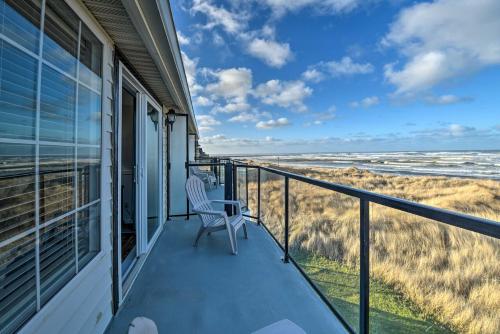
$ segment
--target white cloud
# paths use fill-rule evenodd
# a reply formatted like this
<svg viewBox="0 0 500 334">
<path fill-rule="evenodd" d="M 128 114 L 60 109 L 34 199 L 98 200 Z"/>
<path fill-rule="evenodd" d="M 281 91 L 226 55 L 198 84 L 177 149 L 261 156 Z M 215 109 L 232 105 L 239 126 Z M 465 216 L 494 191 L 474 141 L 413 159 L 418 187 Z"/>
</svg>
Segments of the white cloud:
<svg viewBox="0 0 500 334">
<path fill-rule="evenodd" d="M 189 58 L 186 53 L 185 53 L 181 51 L 182 58 L 184 66 L 186 77 L 188 84 L 190 92 L 193 96 L 195 96 L 203 89 L 201 85 L 198 84 L 196 80 L 197 70 L 197 65 L 199 60 L 198 58 L 192 59 Z"/>
<path fill-rule="evenodd" d="M 302 77 L 304 80 L 312 82 L 317 83 L 325 79 L 325 75 L 321 72 L 318 70 L 314 68 L 310 68 L 302 73 Z"/>
<path fill-rule="evenodd" d="M 247 21 L 249 17 L 244 13 L 234 13 L 228 10 L 223 7 L 218 7 L 212 4 L 211 0 L 194 0 L 191 10 L 194 13 L 200 13 L 206 15 L 207 19 L 207 23 L 203 27 L 207 29 L 211 29 L 217 26 L 221 26 L 227 33 L 234 34 L 238 33 L 243 30 L 246 26 Z"/>
<path fill-rule="evenodd" d="M 380 103 L 380 99 L 376 96 L 372 96 L 364 98 L 360 101 L 354 101 L 350 103 L 350 106 L 354 108 L 362 107 L 366 108 L 377 105 Z"/>
<path fill-rule="evenodd" d="M 190 43 L 190 38 L 182 34 L 183 33 L 179 30 L 177 30 L 177 38 L 180 45 L 189 45 Z"/>
<path fill-rule="evenodd" d="M 339 61 L 332 61 L 326 62 L 322 64 L 331 75 L 335 77 L 344 75 L 363 74 L 367 74 L 373 72 L 374 68 L 370 63 L 358 63 L 354 62 L 351 58 L 346 56 Z"/>
<path fill-rule="evenodd" d="M 213 71 L 210 74 L 218 80 L 214 83 L 211 83 L 206 86 L 206 91 L 218 97 L 221 97 L 234 103 L 246 103 L 246 98 L 252 87 L 252 73 L 250 69 L 246 68 L 230 68 L 228 69 Z"/>
<path fill-rule="evenodd" d="M 255 122 L 258 120 L 258 116 L 256 114 L 248 112 L 243 112 L 238 115 L 233 117 L 228 120 L 230 122 Z"/>
<path fill-rule="evenodd" d="M 257 38 L 254 38 L 248 43 L 247 48 L 247 52 L 251 55 L 265 62 L 269 66 L 279 68 L 286 64 L 286 62 L 292 58 L 292 53 L 290 49 L 290 45 L 287 43 L 280 43 L 273 40 Z"/>
<path fill-rule="evenodd" d="M 346 13 L 357 7 L 361 0 L 259 0 L 259 2 L 266 5 L 272 9 L 273 13 L 276 17 L 280 17 L 284 15 L 288 12 L 296 12 L 310 6 L 316 13 L 325 15 L 330 14 Z"/>
<path fill-rule="evenodd" d="M 194 102 L 196 105 L 206 107 L 204 106 L 209 106 L 213 105 L 213 104 L 212 100 L 211 100 L 206 97 L 202 96 L 199 96 L 194 99 Z"/>
<path fill-rule="evenodd" d="M 216 120 L 213 116 L 209 115 L 196 115 L 196 118 L 198 126 L 199 131 L 204 132 L 208 132 L 214 130 L 214 126 L 221 125 L 220 121 Z"/>
<path fill-rule="evenodd" d="M 397 47 L 408 60 L 398 70 L 393 63 L 386 66 L 385 76 L 389 82 L 395 85 L 397 94 L 404 94 L 415 93 L 426 90 L 440 83 L 477 70 L 489 65 L 500 64 L 500 13 L 500 0 L 483 0 L 479 1 L 463 0 L 438 0 L 431 3 L 422 3 L 414 5 L 401 11 L 382 42 L 383 46 Z"/>
<path fill-rule="evenodd" d="M 275 120 L 273 119 L 266 121 L 261 121 L 256 124 L 256 128 L 261 129 L 270 129 L 287 126 L 291 124 L 290 123 L 288 119 L 284 117 Z"/>
<path fill-rule="evenodd" d="M 225 44 L 225 42 L 222 36 L 216 32 L 214 32 L 213 35 L 213 43 L 218 46 L 221 46 Z"/>
<path fill-rule="evenodd" d="M 212 110 L 212 112 L 217 113 L 230 113 L 246 111 L 246 110 L 250 109 L 250 105 L 248 103 L 244 102 L 230 102 L 223 105 L 217 104 Z"/>
<path fill-rule="evenodd" d="M 443 95 L 439 96 L 428 96 L 424 99 L 428 104 L 439 105 L 448 105 L 461 103 L 470 102 L 473 100 L 471 97 L 461 97 L 453 95 Z"/>
<path fill-rule="evenodd" d="M 260 98 L 263 103 L 270 105 L 275 105 L 286 108 L 292 108 L 292 111 L 302 112 L 307 111 L 307 107 L 304 104 L 304 99 L 310 96 L 313 91 L 310 87 L 306 86 L 305 83 L 299 80 L 295 81 L 290 81 L 270 80 L 265 83 L 258 85 L 254 93 L 256 97 Z"/>
</svg>

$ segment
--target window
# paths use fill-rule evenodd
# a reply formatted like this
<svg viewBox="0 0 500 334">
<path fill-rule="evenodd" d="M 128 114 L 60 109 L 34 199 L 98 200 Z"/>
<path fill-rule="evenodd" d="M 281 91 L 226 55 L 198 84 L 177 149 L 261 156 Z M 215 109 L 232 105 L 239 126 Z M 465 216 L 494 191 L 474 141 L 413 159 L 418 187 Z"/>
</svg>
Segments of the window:
<svg viewBox="0 0 500 334">
<path fill-rule="evenodd" d="M 102 45 L 90 30 L 62 0 L 45 0 L 43 10 L 41 0 L 0 0 L 0 322 L 3 332 L 12 333 L 39 310 L 100 252 L 101 215 L 100 211 L 101 141 Z"/>
</svg>

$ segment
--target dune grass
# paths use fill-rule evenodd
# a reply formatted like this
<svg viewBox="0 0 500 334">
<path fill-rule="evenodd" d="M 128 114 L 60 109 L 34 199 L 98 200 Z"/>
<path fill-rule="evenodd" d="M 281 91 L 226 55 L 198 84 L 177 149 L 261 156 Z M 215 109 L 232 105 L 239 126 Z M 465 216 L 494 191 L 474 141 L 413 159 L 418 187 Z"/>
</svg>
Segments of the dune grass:
<svg viewBox="0 0 500 334">
<path fill-rule="evenodd" d="M 500 333 L 500 241 L 495 239 L 377 205 L 370 204 L 370 269 L 373 282 L 378 282 L 382 297 L 372 298 L 374 309 L 380 309 L 381 313 L 373 312 L 372 328 L 379 328 L 383 332 L 446 332 L 448 327 L 455 332 L 470 333 Z M 355 276 L 359 266 L 359 200 L 354 198 L 290 180 L 290 244 L 293 253 L 306 256 L 305 267 L 315 268 L 311 273 L 323 282 L 334 282 L 325 286 L 328 295 L 341 300 L 345 309 L 352 308 L 353 300 L 339 298 L 339 294 L 349 294 L 351 287 L 343 282 L 337 273 L 341 269 Z M 286 168 L 292 172 L 427 204 L 498 221 L 500 217 L 500 190 L 498 181 L 441 177 L 382 175 L 356 169 Z M 266 225 L 279 240 L 283 240 L 284 205 L 283 200 L 283 177 L 264 172 L 262 176 L 261 214 Z M 255 211 L 256 183 L 251 181 L 249 205 Z"/>
</svg>

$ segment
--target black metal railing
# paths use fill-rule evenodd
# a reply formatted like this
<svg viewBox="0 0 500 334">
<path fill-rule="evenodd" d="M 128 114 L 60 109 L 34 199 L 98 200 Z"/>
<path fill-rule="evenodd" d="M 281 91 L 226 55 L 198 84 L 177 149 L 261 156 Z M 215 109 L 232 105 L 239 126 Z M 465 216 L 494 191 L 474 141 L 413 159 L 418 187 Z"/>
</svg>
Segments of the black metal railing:
<svg viewBox="0 0 500 334">
<path fill-rule="evenodd" d="M 350 196 L 359 200 L 359 299 L 359 333 L 369 333 L 370 301 L 370 204 L 373 203 L 425 218 L 451 226 L 470 231 L 494 238 L 500 239 L 500 223 L 495 221 L 435 207 L 403 199 L 363 190 L 340 184 L 320 180 L 270 167 L 251 164 L 238 160 L 216 158 L 211 163 L 193 163 L 188 165 L 199 166 L 223 167 L 225 174 L 224 191 L 226 199 L 236 199 L 243 200 L 249 207 L 249 170 L 256 170 L 256 215 L 248 214 L 246 216 L 255 220 L 257 224 L 262 225 L 276 242 L 283 252 L 283 259 L 285 263 L 292 261 L 321 298 L 338 318 L 349 332 L 354 333 L 355 331 L 342 316 L 323 293 L 289 253 L 290 228 L 289 185 L 291 180 L 318 187 L 334 192 Z M 283 186 L 284 192 L 284 236 L 278 236 L 273 233 L 262 219 L 261 205 L 262 177 L 262 172 L 268 173 L 279 176 L 284 180 Z M 244 169 L 245 188 L 243 199 L 238 192 L 238 169 Z"/>
</svg>

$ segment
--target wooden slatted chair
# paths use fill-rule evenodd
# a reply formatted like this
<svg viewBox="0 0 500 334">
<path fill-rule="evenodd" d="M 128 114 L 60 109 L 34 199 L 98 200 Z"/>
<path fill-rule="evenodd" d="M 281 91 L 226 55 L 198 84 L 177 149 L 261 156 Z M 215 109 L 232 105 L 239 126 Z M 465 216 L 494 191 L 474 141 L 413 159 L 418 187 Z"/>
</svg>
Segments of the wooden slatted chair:
<svg viewBox="0 0 500 334">
<path fill-rule="evenodd" d="M 205 233 L 209 234 L 221 230 L 227 230 L 230 242 L 232 253 L 236 255 L 238 251 L 236 234 L 239 228 L 243 227 L 245 239 L 248 239 L 246 223 L 241 211 L 241 205 L 239 201 L 223 200 L 209 200 L 206 193 L 203 181 L 195 175 L 191 175 L 186 182 L 186 191 L 190 202 L 192 206 L 192 211 L 200 216 L 201 224 L 193 246 L 196 247 L 201 236 Z M 214 203 L 229 204 L 235 207 L 236 213 L 232 216 L 228 216 L 226 212 L 215 210 L 212 205 Z"/>
</svg>

